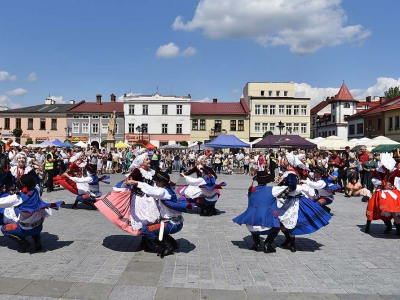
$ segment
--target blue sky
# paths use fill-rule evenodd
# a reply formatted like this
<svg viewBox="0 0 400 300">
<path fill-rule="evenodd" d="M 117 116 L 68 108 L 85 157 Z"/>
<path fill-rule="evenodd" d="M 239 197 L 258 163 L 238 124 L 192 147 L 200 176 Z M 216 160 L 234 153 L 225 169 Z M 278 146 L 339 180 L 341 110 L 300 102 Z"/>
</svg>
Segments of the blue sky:
<svg viewBox="0 0 400 300">
<path fill-rule="evenodd" d="M 222 101 L 238 101 L 247 82 L 252 81 L 295 82 L 298 96 L 311 97 L 313 105 L 336 93 L 343 80 L 356 98 L 361 99 L 368 95 L 379 96 L 389 87 L 400 84 L 397 59 L 399 43 L 396 33 L 400 31 L 397 13 L 400 8 L 400 0 L 377 1 L 373 0 L 217 0 L 196 0 L 112 1 L 98 0 L 84 1 L 80 0 L 58 1 L 0 1 L 0 104 L 12 107 L 41 104 L 49 94 L 57 101 L 79 100 L 94 101 L 97 93 L 103 94 L 103 99 L 108 101 L 111 93 L 120 96 L 127 93 L 153 94 L 158 87 L 160 94 L 192 95 L 192 99 L 206 101 L 215 97 Z"/>
</svg>

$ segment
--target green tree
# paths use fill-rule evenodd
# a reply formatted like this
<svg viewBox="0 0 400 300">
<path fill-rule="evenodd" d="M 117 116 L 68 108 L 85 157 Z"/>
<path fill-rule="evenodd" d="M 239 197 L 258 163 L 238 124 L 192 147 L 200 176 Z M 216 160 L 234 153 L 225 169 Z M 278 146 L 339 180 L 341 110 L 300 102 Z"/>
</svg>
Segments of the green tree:
<svg viewBox="0 0 400 300">
<path fill-rule="evenodd" d="M 100 147 L 105 147 L 107 144 L 107 140 L 102 140 L 104 141 L 101 141 L 100 145 L 102 146 Z"/>
<path fill-rule="evenodd" d="M 266 131 L 263 135 L 263 139 L 264 138 L 269 135 L 273 135 L 274 134 L 270 131 Z"/>
<path fill-rule="evenodd" d="M 387 90 L 384 94 L 386 98 L 386 100 L 390 100 L 392 99 L 400 96 L 400 90 L 399 86 L 395 86 L 397 87 L 392 87 Z"/>
<path fill-rule="evenodd" d="M 186 141 L 181 141 L 180 144 L 182 146 L 188 146 L 188 142 Z"/>
<path fill-rule="evenodd" d="M 33 144 L 33 140 L 32 139 L 28 139 L 26 142 L 26 145 Z"/>
<path fill-rule="evenodd" d="M 20 128 L 16 128 L 13 130 L 13 134 L 16 138 L 16 142 L 19 143 L 20 143 L 20 137 L 22 136 L 23 130 Z"/>
</svg>

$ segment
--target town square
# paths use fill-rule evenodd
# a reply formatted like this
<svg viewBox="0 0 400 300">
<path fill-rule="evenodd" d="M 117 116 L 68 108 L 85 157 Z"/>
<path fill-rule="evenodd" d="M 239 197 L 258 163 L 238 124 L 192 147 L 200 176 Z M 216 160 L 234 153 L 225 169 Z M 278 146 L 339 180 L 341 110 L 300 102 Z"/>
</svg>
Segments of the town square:
<svg viewBox="0 0 400 300">
<path fill-rule="evenodd" d="M 383 299 L 400 299 L 399 255 L 400 223 L 400 80 L 396 62 L 398 43 L 392 36 L 400 23 L 395 22 L 400 5 L 395 1 L 384 3 L 337 0 L 181 0 L 141 2 L 131 1 L 46 1 L 5 1 L 1 3 L 0 50 L 0 288 L 0 299 Z"/>
</svg>

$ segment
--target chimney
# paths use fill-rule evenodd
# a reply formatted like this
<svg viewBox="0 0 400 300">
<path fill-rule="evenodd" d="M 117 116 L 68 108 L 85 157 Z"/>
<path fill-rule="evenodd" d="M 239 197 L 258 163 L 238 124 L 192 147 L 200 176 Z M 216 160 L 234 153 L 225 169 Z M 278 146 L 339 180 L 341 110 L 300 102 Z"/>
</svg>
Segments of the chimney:
<svg viewBox="0 0 400 300">
<path fill-rule="evenodd" d="M 331 99 L 330 98 L 329 95 L 326 99 L 327 100 Z"/>
<path fill-rule="evenodd" d="M 55 104 L 56 101 L 52 99 L 51 100 L 51 105 Z"/>
<path fill-rule="evenodd" d="M 46 100 L 45 98 L 45 104 L 47 105 L 51 105 L 52 103 L 52 99 L 47 98 Z"/>
<path fill-rule="evenodd" d="M 96 97 L 96 103 L 100 105 L 101 105 L 101 99 L 102 95 L 101 94 L 97 94 Z"/>
<path fill-rule="evenodd" d="M 126 98 L 127 94 L 125 92 L 124 94 L 124 98 Z"/>
<path fill-rule="evenodd" d="M 113 94 L 111 94 L 110 97 L 110 101 L 112 102 L 116 102 L 116 96 Z"/>
<path fill-rule="evenodd" d="M 336 97 L 334 96 L 329 97 L 332 99 L 333 99 Z"/>
<path fill-rule="evenodd" d="M 217 98 L 213 98 L 213 103 L 217 103 Z"/>
<path fill-rule="evenodd" d="M 380 97 L 380 102 L 381 104 L 385 102 L 386 102 L 386 97 Z"/>
<path fill-rule="evenodd" d="M 188 94 L 188 98 L 191 98 L 191 94 Z"/>
<path fill-rule="evenodd" d="M 70 100 L 70 104 L 75 104 L 75 100 Z"/>
<path fill-rule="evenodd" d="M 371 98 L 372 100 L 371 96 L 367 96 L 366 99 L 367 102 L 371 102 Z"/>
</svg>

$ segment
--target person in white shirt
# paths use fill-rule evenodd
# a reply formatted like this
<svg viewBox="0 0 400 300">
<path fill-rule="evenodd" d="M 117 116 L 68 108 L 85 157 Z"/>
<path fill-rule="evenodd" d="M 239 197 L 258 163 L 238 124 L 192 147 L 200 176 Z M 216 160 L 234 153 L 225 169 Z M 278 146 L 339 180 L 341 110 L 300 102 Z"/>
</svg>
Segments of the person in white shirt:
<svg viewBox="0 0 400 300">
<path fill-rule="evenodd" d="M 241 149 L 239 149 L 239 151 L 236 155 L 237 166 L 236 170 L 236 174 L 243 174 L 244 162 L 244 156 Z"/>
</svg>

